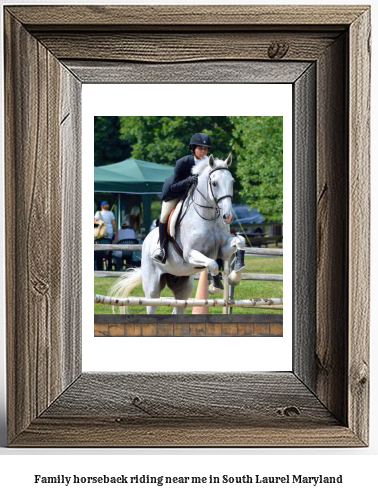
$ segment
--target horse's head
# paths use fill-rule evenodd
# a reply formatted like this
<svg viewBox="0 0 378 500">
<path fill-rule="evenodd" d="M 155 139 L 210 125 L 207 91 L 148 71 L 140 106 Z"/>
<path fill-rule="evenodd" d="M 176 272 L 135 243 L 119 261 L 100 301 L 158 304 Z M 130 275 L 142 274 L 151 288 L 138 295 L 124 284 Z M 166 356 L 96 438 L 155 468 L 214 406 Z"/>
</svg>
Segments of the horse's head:
<svg viewBox="0 0 378 500">
<path fill-rule="evenodd" d="M 230 153 L 226 160 L 214 159 L 212 155 L 209 158 L 209 165 L 211 169 L 208 174 L 209 178 L 209 193 L 210 197 L 216 204 L 219 208 L 222 219 L 225 224 L 230 224 L 233 218 L 232 203 L 234 180 L 231 173 L 228 169 L 232 162 L 232 155 Z"/>
<path fill-rule="evenodd" d="M 200 161 L 192 169 L 192 174 L 199 175 L 199 185 L 202 189 L 207 184 L 206 188 L 208 199 L 215 207 L 219 207 L 221 217 L 225 224 L 230 224 L 233 217 L 232 204 L 233 188 L 234 180 L 231 173 L 228 169 L 232 162 L 232 155 L 230 153 L 226 160 L 214 159 L 212 154 L 210 157 Z"/>
</svg>

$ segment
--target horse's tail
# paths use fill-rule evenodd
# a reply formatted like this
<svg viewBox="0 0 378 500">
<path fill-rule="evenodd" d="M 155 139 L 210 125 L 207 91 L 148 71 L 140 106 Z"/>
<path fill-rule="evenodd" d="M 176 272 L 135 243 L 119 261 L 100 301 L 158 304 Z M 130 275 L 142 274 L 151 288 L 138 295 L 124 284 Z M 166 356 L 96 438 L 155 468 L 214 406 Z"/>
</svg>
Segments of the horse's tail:
<svg viewBox="0 0 378 500">
<path fill-rule="evenodd" d="M 134 288 L 142 283 L 142 272 L 141 268 L 131 268 L 126 271 L 112 286 L 109 291 L 110 296 L 121 298 L 127 298 L 132 290 Z M 125 306 L 121 306 L 120 311 L 122 314 L 126 312 Z M 114 313 L 114 307 L 113 310 Z"/>
</svg>

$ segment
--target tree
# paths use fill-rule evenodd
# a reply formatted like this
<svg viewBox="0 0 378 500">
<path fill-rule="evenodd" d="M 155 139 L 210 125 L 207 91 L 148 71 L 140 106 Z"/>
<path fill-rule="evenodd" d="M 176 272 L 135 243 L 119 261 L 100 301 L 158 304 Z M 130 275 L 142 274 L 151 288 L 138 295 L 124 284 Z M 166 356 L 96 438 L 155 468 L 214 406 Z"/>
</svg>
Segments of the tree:
<svg viewBox="0 0 378 500">
<path fill-rule="evenodd" d="M 131 155 L 135 158 L 147 161 L 174 165 L 178 159 L 190 153 L 188 148 L 190 137 L 197 132 L 204 132 L 209 135 L 214 146 L 210 151 L 217 157 L 225 158 L 231 150 L 232 126 L 228 117 L 168 116 L 164 117 L 154 116 L 125 116 L 120 118 L 120 137 L 131 144 Z"/>
<path fill-rule="evenodd" d="M 241 183 L 240 197 L 247 203 L 257 209 L 267 218 L 271 220 L 281 220 L 283 208 L 283 117 L 277 116 L 254 116 L 250 117 L 229 117 L 233 127 L 233 138 L 232 145 L 238 160 L 236 170 L 236 174 Z"/>
<path fill-rule="evenodd" d="M 94 160 L 95 166 L 101 166 L 121 161 L 127 158 L 130 153 L 130 145 L 125 141 L 120 138 L 120 121 L 118 116 L 99 116 L 94 118 Z"/>
</svg>

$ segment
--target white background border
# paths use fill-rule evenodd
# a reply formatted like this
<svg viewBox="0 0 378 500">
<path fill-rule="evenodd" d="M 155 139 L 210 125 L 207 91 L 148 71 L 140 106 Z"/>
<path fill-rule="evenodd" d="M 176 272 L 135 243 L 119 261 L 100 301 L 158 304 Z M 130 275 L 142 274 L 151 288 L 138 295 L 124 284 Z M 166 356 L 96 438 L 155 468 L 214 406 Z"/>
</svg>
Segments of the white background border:
<svg viewBox="0 0 378 500">
<path fill-rule="evenodd" d="M 291 244 L 292 206 L 292 84 L 136 84 L 102 85 L 83 85 L 83 171 L 86 177 L 83 183 L 83 280 L 83 371 L 90 371 L 219 371 L 292 371 L 292 251 Z M 88 257 L 92 251 L 92 226 L 84 222 L 92 220 L 93 192 L 88 186 L 93 186 L 94 145 L 93 130 L 94 116 L 189 116 L 194 114 L 212 116 L 284 116 L 284 226 L 285 233 L 284 284 L 285 311 L 284 316 L 284 335 L 280 338 L 246 337 L 216 338 L 202 337 L 94 338 L 91 326 L 93 322 L 93 285 L 93 262 Z M 238 297 L 238 287 L 234 296 Z"/>
</svg>

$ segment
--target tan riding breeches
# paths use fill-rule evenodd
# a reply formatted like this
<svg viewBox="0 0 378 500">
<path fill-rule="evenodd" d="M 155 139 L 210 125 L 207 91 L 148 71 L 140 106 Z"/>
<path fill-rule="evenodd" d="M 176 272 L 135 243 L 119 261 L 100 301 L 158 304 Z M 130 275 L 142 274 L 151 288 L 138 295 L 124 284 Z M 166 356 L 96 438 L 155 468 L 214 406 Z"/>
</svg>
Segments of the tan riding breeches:
<svg viewBox="0 0 378 500">
<path fill-rule="evenodd" d="M 165 223 L 168 221 L 169 215 L 170 213 L 174 208 L 177 204 L 180 199 L 181 198 L 178 198 L 167 201 L 163 201 L 162 204 L 162 208 L 161 213 L 160 222 Z"/>
</svg>

